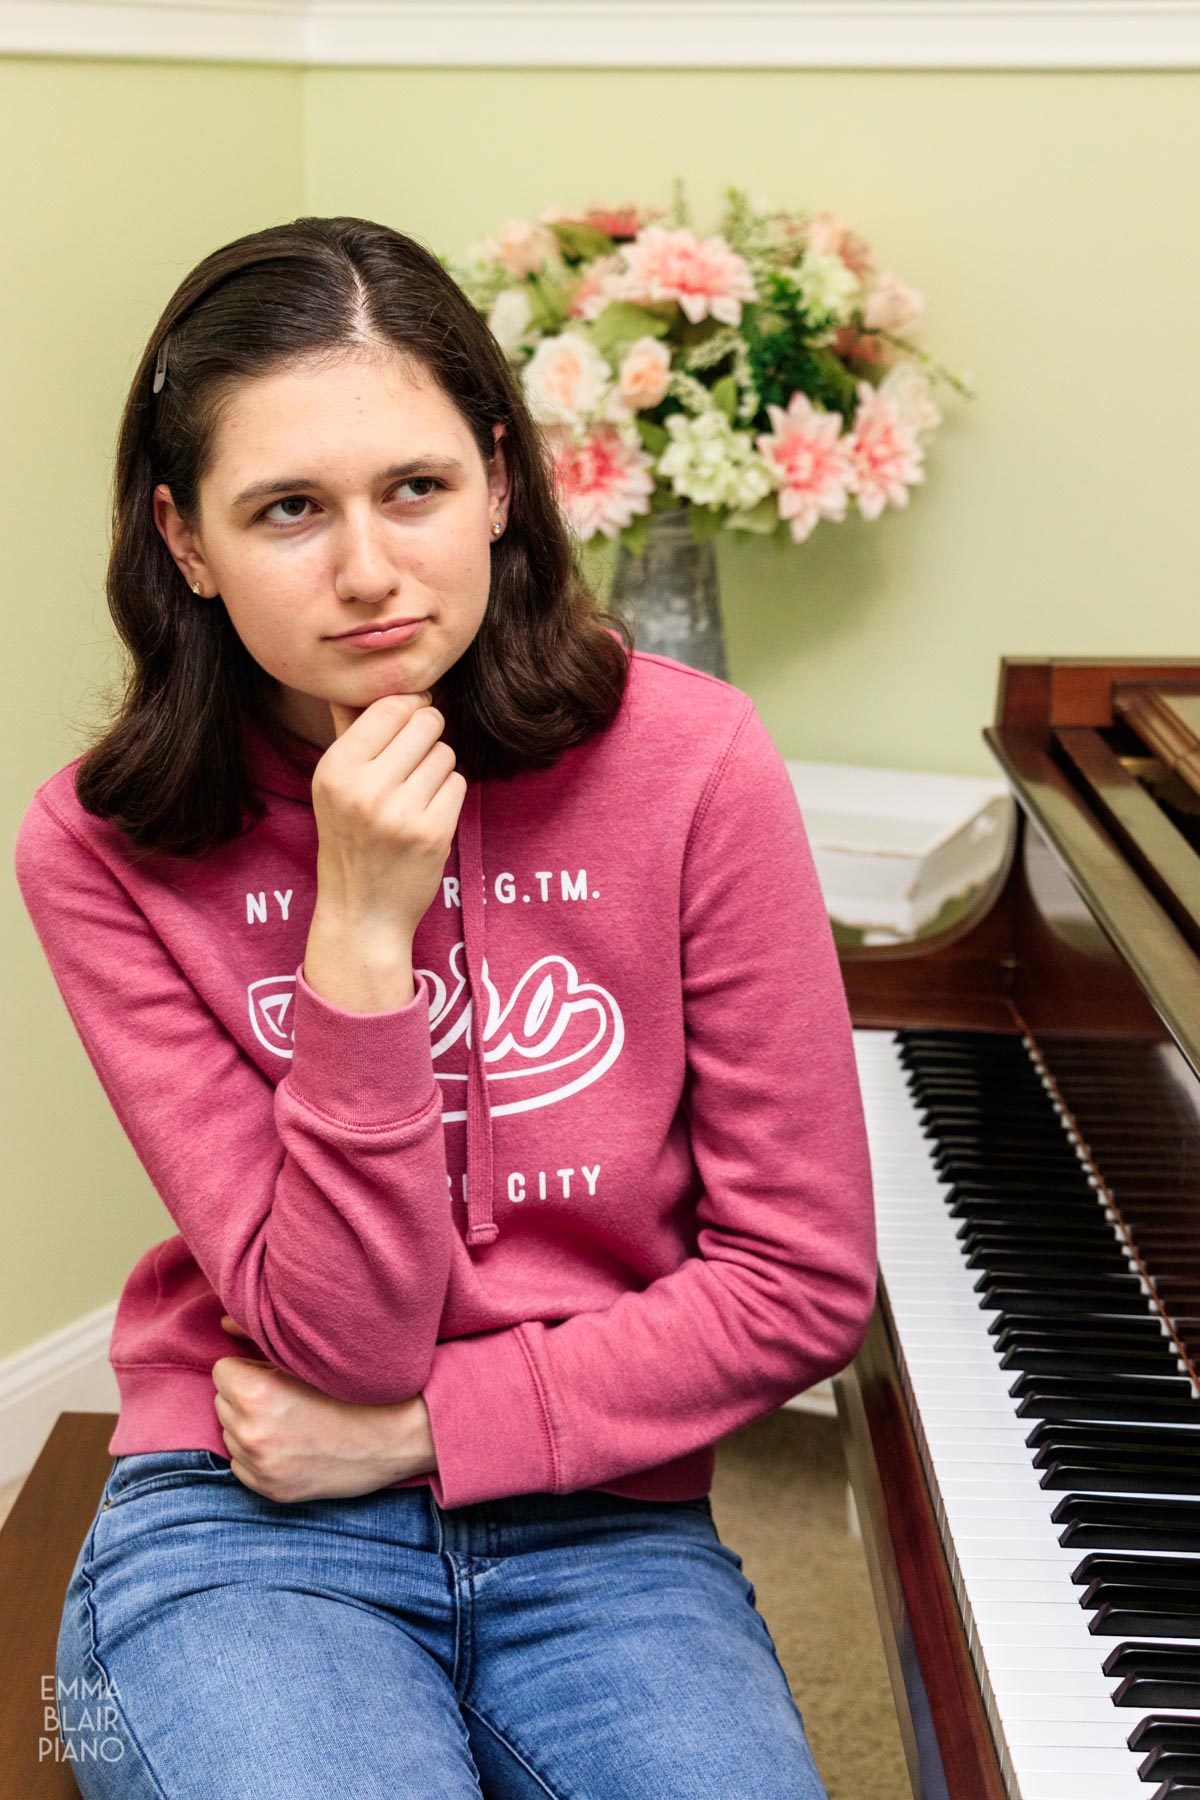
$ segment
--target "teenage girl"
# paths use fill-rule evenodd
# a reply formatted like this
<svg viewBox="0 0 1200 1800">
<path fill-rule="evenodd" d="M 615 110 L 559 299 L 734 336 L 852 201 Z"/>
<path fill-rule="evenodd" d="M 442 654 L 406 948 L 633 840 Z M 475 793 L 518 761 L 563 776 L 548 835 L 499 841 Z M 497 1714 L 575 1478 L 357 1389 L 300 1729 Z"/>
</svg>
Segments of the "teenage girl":
<svg viewBox="0 0 1200 1800">
<path fill-rule="evenodd" d="M 556 499 L 555 465 L 499 343 L 433 254 L 393 229 L 354 218 L 304 218 L 221 247 L 184 278 L 147 343 L 120 422 L 107 599 L 130 662 L 126 691 L 101 739 L 36 789 L 19 829 L 16 873 L 58 988 L 105 1091 L 177 1229 L 132 1269 L 110 1344 L 121 1400 L 111 1471 L 66 1591 L 57 1655 L 60 1732 L 85 1797 L 385 1800 L 821 1800 L 800 1714 L 738 1555 L 720 1540 L 709 1501 L 715 1443 L 846 1364 L 862 1340 L 874 1298 L 871 1182 L 848 1012 L 827 917 L 787 770 L 746 694 L 668 658 L 635 652 L 625 622 L 596 608 Z"/>
</svg>

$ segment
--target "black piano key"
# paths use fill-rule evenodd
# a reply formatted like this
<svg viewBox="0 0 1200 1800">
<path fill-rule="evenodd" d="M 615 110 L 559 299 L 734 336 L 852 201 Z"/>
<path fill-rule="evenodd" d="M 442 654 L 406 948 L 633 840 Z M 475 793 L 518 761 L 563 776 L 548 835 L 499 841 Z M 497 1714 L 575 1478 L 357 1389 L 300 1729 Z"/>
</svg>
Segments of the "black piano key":
<svg viewBox="0 0 1200 1800">
<path fill-rule="evenodd" d="M 1088 1216 L 1103 1215 L 1103 1201 L 1081 1166 L 1068 1177 L 1035 1181 L 1006 1179 L 1002 1181 L 995 1174 L 988 1181 L 964 1180 L 953 1184 L 942 1197 L 950 1207 L 962 1203 L 985 1203 L 994 1208 L 1004 1202 L 1010 1202 L 1016 1207 L 1040 1207 L 1042 1217 L 1048 1222 L 1058 1216 L 1070 1220 L 1087 1211 Z"/>
<path fill-rule="evenodd" d="M 1071 1276 L 1091 1281 L 1131 1276 L 1137 1278 L 1137 1266 L 1116 1243 L 1078 1246 L 1071 1250 L 1051 1249 L 1035 1242 L 1021 1247 L 1002 1247 L 989 1242 L 965 1247 L 964 1267 L 1017 1279 L 1036 1278 L 1047 1273 L 1048 1266 L 1063 1266 L 1068 1257 Z"/>
<path fill-rule="evenodd" d="M 1187 1586 L 1200 1582 L 1200 1559 L 1183 1556 L 1174 1557 L 1149 1555 L 1133 1556 L 1090 1551 L 1071 1573 L 1071 1581 L 1087 1589 L 1096 1580 L 1149 1579 L 1159 1584 Z"/>
<path fill-rule="evenodd" d="M 1035 1197 L 993 1195 L 988 1196 L 954 1197 L 954 1190 L 948 1190 L 943 1197 L 949 1217 L 967 1225 L 985 1226 L 999 1222 L 1018 1222 L 1024 1218 L 1054 1225 L 1062 1231 L 1072 1231 L 1082 1224 L 1090 1223 L 1100 1212 L 1093 1196 L 1086 1194 L 1073 1200 L 1061 1195 L 1049 1202 Z"/>
<path fill-rule="evenodd" d="M 1096 1636 L 1122 1636 L 1131 1631 L 1158 1636 L 1192 1638 L 1197 1636 L 1200 1623 L 1200 1605 L 1181 1599 L 1174 1605 L 1165 1598 L 1144 1608 L 1132 1603 L 1125 1605 L 1105 1604 L 1095 1610 L 1088 1624 L 1088 1632 Z"/>
<path fill-rule="evenodd" d="M 1197 1636 L 1196 1624 L 1200 1611 L 1200 1595 L 1177 1589 L 1146 1589 L 1111 1587 L 1104 1589 L 1104 1584 L 1094 1584 L 1105 1592 L 1084 1608 L 1092 1615 L 1087 1627 L 1094 1636 L 1123 1636 L 1132 1630 L 1162 1638 L 1193 1638 Z"/>
<path fill-rule="evenodd" d="M 1101 1666 L 1105 1675 L 1116 1679 L 1130 1674 L 1149 1675 L 1162 1675 L 1200 1684 L 1200 1646 L 1159 1644 L 1131 1641 L 1116 1646 L 1105 1658 Z"/>
<path fill-rule="evenodd" d="M 1039 1486 L 1046 1491 L 1175 1494 L 1200 1497 L 1200 1469 L 1190 1471 L 1177 1464 L 1131 1460 L 1123 1465 L 1102 1464 L 1091 1466 L 1065 1455 L 1048 1465 L 1040 1476 Z"/>
<path fill-rule="evenodd" d="M 1015 1147 L 1012 1142 L 1013 1119 L 1001 1116 L 990 1117 L 981 1112 L 924 1107 L 918 1133 L 932 1145 L 931 1155 L 951 1157 L 965 1156 L 973 1162 L 984 1162 L 989 1168 L 1015 1164 L 1040 1168 L 1073 1167 L 1079 1160 L 1058 1123 L 1042 1124 L 1018 1121 L 1015 1128 L 1020 1131 L 1020 1143 Z"/>
<path fill-rule="evenodd" d="M 1134 1708 L 1140 1711 L 1147 1707 L 1173 1707 L 1181 1709 L 1200 1709 L 1200 1678 L 1192 1682 L 1168 1676 L 1130 1674 L 1122 1678 L 1111 1697 L 1115 1706 Z"/>
<path fill-rule="evenodd" d="M 1082 1313 L 1107 1316 L 1145 1313 L 1149 1300 L 1135 1284 L 1128 1286 L 1114 1283 L 1111 1291 L 1086 1288 L 1081 1284 L 1059 1291 L 1034 1289 L 997 1280 L 982 1291 L 980 1302 L 981 1310 L 1029 1314 L 1047 1317 L 1075 1317 Z"/>
<path fill-rule="evenodd" d="M 955 1233 L 967 1257 L 995 1254 L 1040 1255 L 1070 1257 L 1120 1256 L 1123 1262 L 1128 1262 L 1121 1245 L 1115 1238 L 1111 1224 L 1101 1217 L 1093 1224 L 1078 1220 L 1068 1229 L 1044 1226 L 1032 1219 L 1025 1224 L 961 1221 Z"/>
<path fill-rule="evenodd" d="M 1048 1320 L 1044 1317 L 1012 1316 L 993 1324 L 989 1333 L 998 1340 L 997 1350 L 1015 1337 L 1065 1344 L 1127 1346 L 1171 1346 L 1172 1342 L 1153 1315 L 1143 1317 L 1127 1316 L 1098 1319 L 1081 1318 Z M 1114 1361 L 1119 1367 L 1119 1356 L 1114 1355 Z"/>
<path fill-rule="evenodd" d="M 1024 1378 L 1031 1384 L 1019 1401 L 1016 1410 L 1019 1417 L 1061 1423 L 1092 1420 L 1109 1423 L 1159 1421 L 1165 1424 L 1188 1425 L 1197 1416 L 1197 1403 L 1190 1393 L 1181 1398 L 1149 1397 L 1138 1399 L 1132 1382 L 1119 1391 L 1115 1385 L 1108 1396 L 1074 1397 L 1066 1387 L 1060 1392 L 1046 1390 L 1044 1383 L 1064 1379 L 1027 1372 Z M 1144 1384 L 1167 1385 L 1154 1376 Z M 1078 1382 L 1088 1378 L 1066 1378 Z"/>
<path fill-rule="evenodd" d="M 964 1261 L 966 1268 L 1010 1276 L 1032 1276 L 1045 1269 L 1049 1251 L 1042 1245 L 1028 1245 L 1023 1250 L 1000 1248 L 989 1242 L 969 1249 Z M 1095 1276 L 1122 1276 L 1132 1272 L 1133 1264 L 1122 1254 L 1119 1245 L 1077 1246 L 1069 1252 L 1072 1272 Z M 1064 1250 L 1059 1250 L 1058 1255 L 1069 1254 Z"/>
<path fill-rule="evenodd" d="M 1014 1188 L 1034 1180 L 1044 1181 L 1048 1176 L 1060 1178 L 1064 1183 L 1079 1170 L 1077 1178 L 1083 1185 L 1084 1173 L 1077 1161 L 1069 1157 L 1005 1156 L 981 1151 L 976 1155 L 945 1150 L 931 1152 L 930 1159 L 944 1181 L 952 1184 L 985 1178 L 992 1194 L 1003 1192 L 1004 1181 Z"/>
<path fill-rule="evenodd" d="M 1190 1749 L 1200 1746 L 1200 1719 L 1194 1721 L 1156 1715 L 1150 1715 L 1139 1722 L 1126 1739 L 1129 1749 L 1147 1751 L 1155 1747 Z"/>
<path fill-rule="evenodd" d="M 1064 1422 L 1046 1421 L 1035 1425 L 1025 1439 L 1026 1446 L 1037 1449 L 1047 1446 L 1090 1444 L 1137 1448 L 1153 1451 L 1164 1441 L 1179 1450 L 1200 1448 L 1200 1429 L 1190 1430 L 1174 1426 L 1160 1426 L 1073 1420 Z M 1200 1414 L 1196 1423 L 1200 1427 Z"/>
<path fill-rule="evenodd" d="M 1089 1268 L 1059 1272 L 1047 1269 L 1044 1263 L 1040 1269 L 1036 1267 L 1011 1272 L 1000 1269 L 994 1275 L 985 1271 L 973 1282 L 973 1292 L 982 1293 L 1005 1287 L 1035 1295 L 1068 1295 L 1083 1301 L 1098 1300 L 1102 1308 L 1113 1296 L 1126 1295 L 1137 1300 L 1141 1311 L 1145 1311 L 1149 1300 L 1129 1264 L 1125 1264 L 1118 1270 L 1108 1271 Z"/>
<path fill-rule="evenodd" d="M 1113 1367 L 1114 1355 L 1112 1347 L 1051 1349 L 1044 1345 L 1017 1343 L 1006 1347 L 1000 1362 L 1001 1368 L 1063 1375 L 1100 1373 Z M 1168 1352 L 1147 1347 L 1143 1350 L 1122 1349 L 1120 1364 L 1122 1370 L 1131 1373 L 1170 1375 L 1177 1372 L 1177 1359 Z"/>
<path fill-rule="evenodd" d="M 1056 1462 L 1076 1462 L 1082 1467 L 1097 1469 L 1109 1468 L 1120 1469 L 1132 1464 L 1148 1463 L 1154 1466 L 1188 1472 L 1200 1469 L 1200 1456 L 1190 1443 L 1175 1444 L 1172 1440 L 1174 1433 L 1164 1429 L 1159 1442 L 1151 1446 L 1090 1442 L 1085 1438 L 1073 1443 L 1046 1442 L 1033 1451 L 1033 1467 L 1046 1469 Z"/>
<path fill-rule="evenodd" d="M 1075 1416 L 1086 1418 L 1092 1416 L 1086 1409 L 1093 1403 L 1112 1400 L 1128 1406 L 1151 1405 L 1155 1402 L 1183 1400 L 1185 1414 L 1195 1425 L 1200 1425 L 1200 1403 L 1194 1396 L 1190 1380 L 1183 1375 L 1140 1377 L 1116 1371 L 1101 1377 L 1089 1376 L 1067 1377 L 1021 1375 L 1010 1385 L 1009 1392 L 1017 1400 L 1036 1393 L 1077 1402 L 1079 1410 Z M 1158 1416 L 1147 1411 L 1147 1418 Z"/>
<path fill-rule="evenodd" d="M 1200 1732 L 1200 1403 L 1180 1364 L 1178 1347 L 1125 1244 L 1130 1232 L 1169 1312 L 1200 1320 L 1200 1224 L 1179 1226 L 1196 1195 L 1181 1183 L 1174 1143 L 1164 1135 L 1156 1145 L 1127 1122 L 1139 1109 L 1119 1045 L 1108 1060 L 1114 1128 L 1100 1145 L 1088 1119 L 1090 1162 L 1082 1160 L 1070 1116 L 1017 1034 L 913 1028 L 898 1034 L 900 1060 L 963 1256 L 1002 1367 L 1021 1372 L 1009 1390 L 1016 1413 L 1032 1421 L 1026 1440 L 1033 1477 L 1063 1497 L 1053 1511 L 1061 1544 L 1086 1551 L 1073 1572 L 1105 1670 L 1118 1685 L 1120 1705 L 1143 1713 L 1136 1742 L 1144 1780 L 1161 1783 L 1161 1800 L 1200 1794 L 1186 1757 L 1199 1754 L 1187 1736 L 1154 1736 L 1154 1706 L 1195 1712 Z M 1135 1214 L 1155 1241 L 1153 1259 L 1134 1224 Z M 1128 1207 L 1114 1185 L 1118 1175 L 1130 1187 Z M 1131 1633 L 1159 1639 L 1156 1644 L 1129 1642 Z M 1104 1638 L 1124 1639 L 1105 1653 Z M 1105 1170 L 1105 1190 L 1092 1168 Z"/>
<path fill-rule="evenodd" d="M 1052 1522 L 1064 1526 L 1057 1539 L 1062 1547 L 1200 1551 L 1200 1505 L 1187 1501 L 1155 1501 L 1073 1493 L 1065 1496 L 1051 1512 Z"/>
<path fill-rule="evenodd" d="M 1161 1780 L 1168 1781 L 1167 1794 L 1179 1795 L 1181 1783 L 1200 1783 L 1200 1755 L 1193 1751 L 1183 1751 L 1156 1746 L 1138 1766 L 1138 1777 L 1144 1781 Z M 1193 1788 L 1193 1792 L 1200 1792 L 1200 1788 Z"/>
</svg>

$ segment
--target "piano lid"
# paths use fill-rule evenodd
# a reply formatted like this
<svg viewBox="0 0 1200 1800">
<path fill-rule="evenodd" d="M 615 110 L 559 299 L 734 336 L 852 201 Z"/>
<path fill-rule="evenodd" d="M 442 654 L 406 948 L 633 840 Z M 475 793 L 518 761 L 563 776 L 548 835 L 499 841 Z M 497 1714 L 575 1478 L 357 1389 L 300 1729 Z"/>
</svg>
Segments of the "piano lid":
<svg viewBox="0 0 1200 1800">
<path fill-rule="evenodd" d="M 1200 665 L 1190 660 L 1115 663 L 1093 659 L 1005 659 L 1001 665 L 997 720 L 983 735 L 1008 776 L 1017 800 L 1190 1065 L 1200 1076 L 1200 790 Z"/>
</svg>

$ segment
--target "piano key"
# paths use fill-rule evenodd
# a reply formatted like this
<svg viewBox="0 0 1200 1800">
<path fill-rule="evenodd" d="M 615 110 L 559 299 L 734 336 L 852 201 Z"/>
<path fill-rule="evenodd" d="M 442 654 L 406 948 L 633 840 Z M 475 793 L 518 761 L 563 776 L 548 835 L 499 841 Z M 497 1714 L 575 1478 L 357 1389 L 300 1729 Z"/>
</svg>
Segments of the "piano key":
<svg viewBox="0 0 1200 1800">
<path fill-rule="evenodd" d="M 1091 1500 L 1149 1507 L 1171 1502 L 1173 1491 L 1148 1491 L 1140 1468 L 1133 1489 L 1091 1487 L 1097 1464 L 1143 1461 L 1171 1478 L 1188 1465 L 1188 1425 L 1200 1430 L 1200 1403 L 1111 1210 L 1064 1128 L 1062 1141 L 1075 1161 L 1069 1173 L 1058 1157 L 1053 1181 L 996 1148 L 970 1168 L 957 1135 L 954 1158 L 938 1154 L 936 1124 L 956 1135 L 965 1113 L 957 1104 L 937 1105 L 936 1058 L 924 1061 L 923 1106 L 902 1063 L 917 1037 L 856 1031 L 855 1041 L 877 1189 L 881 1275 L 898 1336 L 897 1363 L 1005 1780 L 1015 1800 L 1092 1800 L 1147 1794 L 1127 1742 L 1132 1708 L 1114 1706 L 1114 1694 L 1130 1675 L 1104 1670 L 1105 1639 L 1088 1631 L 1096 1610 L 1080 1607 L 1080 1587 L 1072 1579 L 1084 1556 L 1060 1542 L 1054 1507 L 1069 1500 L 1074 1512 Z M 1013 1321 L 1065 1356 L 1088 1340 L 1111 1353 L 1101 1381 L 1074 1374 L 1029 1382 L 1014 1396 L 997 1335 L 1012 1335 Z M 1061 1235 L 1081 1223 L 1105 1255 L 1079 1262 L 1070 1281 L 1039 1281 L 1038 1259 L 1011 1257 L 1026 1224 Z M 1061 1120 L 1024 1045 L 1010 1039 L 981 1059 L 993 1088 L 1005 1086 L 1005 1071 L 1022 1071 L 1023 1105 L 978 1109 L 987 1136 L 986 1117 L 1024 1117 L 1037 1089 L 1046 1097 L 1043 1118 Z M 1094 1444 L 1068 1440 L 1055 1460 L 1087 1471 L 1087 1490 L 1043 1490 L 1030 1435 L 1055 1430 L 1100 1433 Z M 1039 1392 L 1064 1419 L 1032 1421 L 1017 1409 Z M 1126 1351 L 1158 1350 L 1154 1372 L 1138 1376 Z M 1066 1285 L 1076 1290 L 1071 1308 L 1039 1309 Z M 929 1033 L 923 1043 L 962 1047 L 961 1037 Z M 1200 1659 L 1200 1637 L 1174 1642 Z M 1180 1434 L 1174 1454 L 1159 1447 L 1172 1432 Z M 1022 1282 L 1034 1305 L 1017 1313 Z M 1107 1553 L 1133 1560 L 1137 1553 L 1117 1545 Z M 975 1294 L 975 1283 L 987 1273 L 991 1292 Z M 1112 1310 L 1114 1285 L 1128 1311 Z M 1061 1241 L 1046 1256 L 1069 1256 Z M 986 1304 L 1004 1291 L 1009 1305 Z M 1092 1417 L 1117 1407 L 1118 1419 Z M 1104 1515 L 1127 1526 L 1127 1514 Z"/>
</svg>

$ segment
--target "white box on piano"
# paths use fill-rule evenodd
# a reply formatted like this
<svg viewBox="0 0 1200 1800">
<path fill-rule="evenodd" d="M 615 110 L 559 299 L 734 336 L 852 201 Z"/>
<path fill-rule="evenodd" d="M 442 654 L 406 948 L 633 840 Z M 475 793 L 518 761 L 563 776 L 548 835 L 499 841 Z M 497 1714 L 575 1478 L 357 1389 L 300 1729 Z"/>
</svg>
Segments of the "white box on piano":
<svg viewBox="0 0 1200 1800">
<path fill-rule="evenodd" d="M 1001 863 L 1014 820 L 1014 803 L 1008 786 L 1002 780 L 784 759 L 801 809 L 829 916 L 844 926 L 864 931 L 866 942 L 890 942 L 915 936 L 952 900 L 961 898 L 988 879 Z"/>
</svg>

